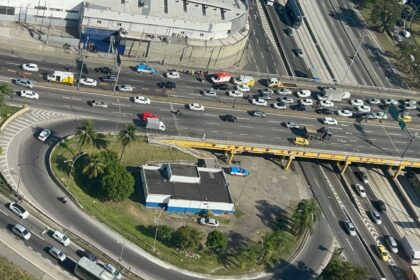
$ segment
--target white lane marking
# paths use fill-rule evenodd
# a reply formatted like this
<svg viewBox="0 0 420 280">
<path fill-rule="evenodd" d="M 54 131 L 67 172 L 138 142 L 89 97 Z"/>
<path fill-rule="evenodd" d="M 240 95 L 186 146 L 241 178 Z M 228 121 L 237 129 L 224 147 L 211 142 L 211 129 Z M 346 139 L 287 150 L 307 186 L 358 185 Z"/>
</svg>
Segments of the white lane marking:
<svg viewBox="0 0 420 280">
<path fill-rule="evenodd" d="M 209 116 L 213 116 L 218 117 L 218 115 L 214 114 L 210 114 L 206 113 L 203 115 Z"/>
<path fill-rule="evenodd" d="M 335 218 L 336 218 L 336 217 L 333 210 L 332 210 L 331 206 L 328 206 L 330 211 L 331 211 L 332 216 Z"/>
<path fill-rule="evenodd" d="M 238 127 L 245 128 L 252 128 L 254 127 L 248 126 L 240 126 Z"/>
<path fill-rule="evenodd" d="M 15 65 L 20 65 L 22 64 L 11 62 L 5 62 L 6 64 Z"/>
<path fill-rule="evenodd" d="M 160 108 L 159 111 L 168 112 L 171 110 Z"/>
<path fill-rule="evenodd" d="M 389 135 L 402 136 L 402 134 L 396 133 L 388 133 Z"/>
<path fill-rule="evenodd" d="M 396 143 L 406 144 L 408 142 L 404 141 L 393 141 Z"/>
<path fill-rule="evenodd" d="M 44 67 L 40 68 L 40 69 L 49 71 L 53 71 L 56 69 L 46 68 L 42 68 Z M 42 75 L 41 74 L 41 76 L 42 76 Z"/>
<path fill-rule="evenodd" d="M 209 131 L 211 132 L 218 133 L 218 131 Z"/>
<path fill-rule="evenodd" d="M 372 133 L 372 131 L 365 130 L 365 132 L 370 133 Z"/>
<path fill-rule="evenodd" d="M 240 134 L 240 136 L 247 136 L 249 134 Z"/>
<path fill-rule="evenodd" d="M 249 120 L 251 119 L 247 118 L 238 117 L 238 119 L 245 120 Z"/>
<path fill-rule="evenodd" d="M 38 237 L 40 239 L 44 241 L 45 241 L 45 239 L 41 237 L 41 236 L 36 233 L 32 231 L 31 232 L 31 233 Z"/>
<path fill-rule="evenodd" d="M 207 124 L 218 125 L 219 125 L 219 123 L 207 122 L 206 121 Z"/>
<path fill-rule="evenodd" d="M 0 210 L 4 215 L 9 216 L 9 214 L 0 209 Z"/>
<path fill-rule="evenodd" d="M 124 107 L 131 107 L 131 105 L 124 104 L 118 103 L 111 103 L 112 105 Z"/>
<path fill-rule="evenodd" d="M 349 241 L 347 237 L 346 238 L 347 243 L 348 241 L 349 247 L 350 247 L 353 252 L 354 250 L 354 248 L 352 246 L 350 241 Z"/>
<path fill-rule="evenodd" d="M 67 108 L 82 110 L 83 108 L 78 106 L 66 105 L 62 105 L 65 107 L 69 107 Z"/>
<path fill-rule="evenodd" d="M 280 121 L 274 121 L 270 120 L 267 122 L 274 123 L 280 123 Z"/>
<path fill-rule="evenodd" d="M 81 101 L 83 99 L 79 98 L 66 96 L 62 96 L 62 98 L 66 99 L 73 100 Z"/>
<path fill-rule="evenodd" d="M 260 135 L 254 135 L 257 137 L 264 138 L 264 136 Z"/>
</svg>

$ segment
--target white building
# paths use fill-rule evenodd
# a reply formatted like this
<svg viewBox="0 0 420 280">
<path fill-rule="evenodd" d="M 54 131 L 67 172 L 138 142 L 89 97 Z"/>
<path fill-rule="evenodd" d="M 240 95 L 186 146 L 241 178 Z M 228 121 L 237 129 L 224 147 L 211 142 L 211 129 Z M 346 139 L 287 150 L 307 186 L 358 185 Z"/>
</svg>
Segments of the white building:
<svg viewBox="0 0 420 280">
<path fill-rule="evenodd" d="M 199 167 L 192 165 L 168 164 L 161 165 L 145 165 L 141 167 L 141 179 L 146 201 L 146 207 L 155 208 L 164 208 L 169 212 L 194 213 L 200 213 L 206 211 L 210 211 L 215 214 L 234 214 L 234 206 L 231 195 L 222 170 L 220 169 Z"/>
</svg>

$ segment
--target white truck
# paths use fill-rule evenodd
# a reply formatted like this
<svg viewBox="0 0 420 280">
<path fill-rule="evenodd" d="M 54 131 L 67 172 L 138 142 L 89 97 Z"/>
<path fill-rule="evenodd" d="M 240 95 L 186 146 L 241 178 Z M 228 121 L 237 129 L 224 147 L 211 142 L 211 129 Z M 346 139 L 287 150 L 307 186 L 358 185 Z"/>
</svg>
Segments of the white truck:
<svg viewBox="0 0 420 280">
<path fill-rule="evenodd" d="M 234 84 L 238 85 L 242 85 L 253 86 L 255 85 L 255 79 L 251 76 L 240 75 L 239 77 L 236 77 L 232 79 Z"/>
<path fill-rule="evenodd" d="M 401 241 L 401 243 L 408 257 L 411 264 L 415 265 L 419 264 L 420 260 L 420 244 L 417 238 L 413 236 L 405 236 Z"/>
<path fill-rule="evenodd" d="M 323 93 L 326 99 L 326 100 L 335 101 L 341 101 L 344 99 L 348 99 L 351 97 L 351 93 L 349 92 L 342 91 L 337 89 L 323 89 Z"/>
<path fill-rule="evenodd" d="M 166 129 L 166 127 L 164 123 L 157 118 L 147 118 L 146 125 L 146 129 L 152 129 L 161 131 L 165 131 Z"/>
<path fill-rule="evenodd" d="M 48 81 L 53 82 L 61 83 L 66 84 L 73 85 L 74 81 L 74 74 L 71 72 L 58 71 L 54 71 L 52 74 L 48 74 L 46 78 L 47 78 Z"/>
</svg>

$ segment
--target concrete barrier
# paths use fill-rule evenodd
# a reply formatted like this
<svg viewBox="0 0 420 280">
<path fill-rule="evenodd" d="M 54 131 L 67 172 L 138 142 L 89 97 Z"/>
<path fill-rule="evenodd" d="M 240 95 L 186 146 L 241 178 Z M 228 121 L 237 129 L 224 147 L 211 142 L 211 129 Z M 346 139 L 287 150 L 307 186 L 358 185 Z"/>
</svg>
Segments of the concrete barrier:
<svg viewBox="0 0 420 280">
<path fill-rule="evenodd" d="M 17 117 L 27 112 L 30 108 L 27 104 L 23 105 L 22 109 L 21 109 L 9 117 L 0 127 L 0 132 L 2 132 L 7 125 Z"/>
</svg>

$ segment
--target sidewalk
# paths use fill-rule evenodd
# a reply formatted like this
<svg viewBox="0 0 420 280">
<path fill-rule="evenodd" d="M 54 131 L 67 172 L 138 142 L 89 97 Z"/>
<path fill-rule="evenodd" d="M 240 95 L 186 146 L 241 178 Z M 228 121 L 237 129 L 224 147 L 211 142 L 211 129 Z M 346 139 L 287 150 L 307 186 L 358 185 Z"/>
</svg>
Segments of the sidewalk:
<svg viewBox="0 0 420 280">
<path fill-rule="evenodd" d="M 13 263 L 18 266 L 37 279 L 49 280 L 66 279 L 77 279 L 54 264 L 47 259 L 40 257 L 40 255 L 28 247 L 4 229 L 0 229 L 0 255 L 6 258 Z"/>
</svg>

